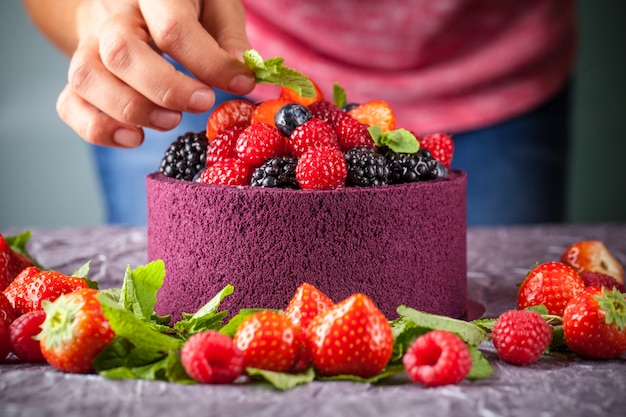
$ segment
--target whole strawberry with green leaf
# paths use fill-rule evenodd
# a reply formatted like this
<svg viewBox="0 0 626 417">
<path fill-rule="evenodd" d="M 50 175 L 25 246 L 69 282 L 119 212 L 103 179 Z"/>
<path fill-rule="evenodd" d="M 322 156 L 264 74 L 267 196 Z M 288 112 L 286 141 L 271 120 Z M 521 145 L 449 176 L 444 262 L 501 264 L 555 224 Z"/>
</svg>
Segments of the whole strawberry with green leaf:
<svg viewBox="0 0 626 417">
<path fill-rule="evenodd" d="M 98 291 L 90 288 L 84 288 L 58 297 L 54 302 L 44 301 L 43 306 L 46 316 L 41 332 L 37 337 L 40 341 L 42 354 L 49 364 L 62 371 L 72 373 L 87 373 L 93 371 L 93 360 L 113 339 L 115 335 L 103 313 L 101 306 L 97 298 Z"/>
<path fill-rule="evenodd" d="M 580 356 L 596 359 L 609 359 L 619 357 L 626 352 L 626 302 L 623 294 L 615 289 L 611 291 L 605 288 L 588 288 L 572 298 L 565 309 L 563 316 L 563 327 L 566 343 L 569 348 Z"/>
<path fill-rule="evenodd" d="M 4 290 L 24 268 L 37 264 L 25 250 L 31 234 L 29 230 L 18 235 L 12 236 L 4 236 L 0 233 L 0 291 Z"/>
</svg>

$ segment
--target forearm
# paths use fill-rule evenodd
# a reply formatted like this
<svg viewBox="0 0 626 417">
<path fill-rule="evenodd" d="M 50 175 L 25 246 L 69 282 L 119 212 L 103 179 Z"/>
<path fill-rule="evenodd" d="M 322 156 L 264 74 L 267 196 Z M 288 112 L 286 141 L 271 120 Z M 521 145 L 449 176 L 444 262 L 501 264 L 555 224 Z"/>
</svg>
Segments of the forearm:
<svg viewBox="0 0 626 417">
<path fill-rule="evenodd" d="M 76 18 L 77 9 L 80 4 L 87 0 L 22 0 L 33 22 L 46 37 L 63 52 L 69 56 L 76 49 L 77 41 Z"/>
</svg>

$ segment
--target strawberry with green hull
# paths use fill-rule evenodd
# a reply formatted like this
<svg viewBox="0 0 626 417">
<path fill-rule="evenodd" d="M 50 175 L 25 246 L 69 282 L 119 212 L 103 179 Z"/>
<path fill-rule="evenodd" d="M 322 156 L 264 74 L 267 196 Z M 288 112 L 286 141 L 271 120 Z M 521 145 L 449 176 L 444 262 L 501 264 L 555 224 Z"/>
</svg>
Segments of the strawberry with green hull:
<svg viewBox="0 0 626 417">
<path fill-rule="evenodd" d="M 626 302 L 623 295 L 614 288 L 611 292 L 605 288 L 589 288 L 570 299 L 563 315 L 563 327 L 566 344 L 572 351 L 581 356 L 594 359 L 610 359 L 619 357 L 626 352 Z"/>
<path fill-rule="evenodd" d="M 68 294 L 62 295 L 53 302 L 47 301 L 43 302 L 43 308 L 46 314 L 46 319 L 42 325 L 42 332 L 36 337 L 40 341 L 42 354 L 47 362 L 54 367 L 64 372 L 73 373 L 88 373 L 94 371 L 93 360 L 113 339 L 115 335 L 103 313 L 97 297 L 99 291 L 88 288 L 83 288 Z"/>
<path fill-rule="evenodd" d="M 28 231 L 16 236 L 7 236 L 6 238 L 0 233 L 0 291 L 2 291 L 10 285 L 10 284 L 23 269 L 35 265 L 34 261 L 26 252 L 26 245 L 31 237 Z"/>
</svg>

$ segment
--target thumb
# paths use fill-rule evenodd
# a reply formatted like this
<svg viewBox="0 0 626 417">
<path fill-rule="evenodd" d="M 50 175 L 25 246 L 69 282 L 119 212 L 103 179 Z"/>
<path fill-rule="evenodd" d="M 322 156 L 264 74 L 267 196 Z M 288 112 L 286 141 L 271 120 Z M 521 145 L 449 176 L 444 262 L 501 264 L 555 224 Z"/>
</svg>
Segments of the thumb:
<svg viewBox="0 0 626 417">
<path fill-rule="evenodd" d="M 239 60 L 243 60 L 243 53 L 251 47 L 246 34 L 246 27 L 245 10 L 243 5 L 240 0 L 206 0 L 201 3 L 200 22 L 213 37 L 221 48 Z"/>
</svg>

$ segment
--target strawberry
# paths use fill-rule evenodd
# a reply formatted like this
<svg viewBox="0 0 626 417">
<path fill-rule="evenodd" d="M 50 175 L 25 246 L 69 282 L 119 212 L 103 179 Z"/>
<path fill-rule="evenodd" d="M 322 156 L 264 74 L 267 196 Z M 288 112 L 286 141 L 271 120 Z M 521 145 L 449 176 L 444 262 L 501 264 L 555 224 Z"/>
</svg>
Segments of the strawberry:
<svg viewBox="0 0 626 417">
<path fill-rule="evenodd" d="M 611 292 L 605 288 L 589 288 L 570 299 L 563 315 L 563 327 L 566 344 L 572 351 L 581 356 L 596 359 L 609 359 L 618 357 L 626 352 L 626 302 L 623 295 L 614 288 Z"/>
<path fill-rule="evenodd" d="M 218 161 L 231 158 L 236 158 L 235 146 L 238 137 L 245 128 L 243 125 L 236 125 L 224 129 L 215 136 L 208 147 L 206 158 L 206 165 L 210 166 Z"/>
<path fill-rule="evenodd" d="M 7 299 L 12 307 L 14 306 L 14 301 L 15 299 L 21 291 L 26 281 L 32 279 L 30 278 L 42 272 L 38 267 L 32 266 L 33 267 L 28 267 L 23 270 L 15 278 L 10 285 L 10 286 L 4 289 L 3 294 Z"/>
<path fill-rule="evenodd" d="M 310 324 L 307 333 L 307 339 L 315 369 L 319 374 L 327 376 L 342 375 L 353 375 L 365 378 L 373 377 L 384 369 L 392 354 L 393 342 L 392 330 L 386 318 L 369 297 L 361 293 L 356 293 L 328 310 L 317 315 Z"/>
<path fill-rule="evenodd" d="M 0 292 L 0 321 L 4 322 L 7 326 L 14 321 L 17 316 L 11 303 L 8 299 L 4 294 L 5 293 Z"/>
<path fill-rule="evenodd" d="M 492 331 L 492 340 L 495 347 L 500 358 L 505 361 L 517 365 L 528 365 L 537 361 L 549 345 L 552 337 L 552 332 L 551 328 L 541 316 L 541 315 L 533 311 L 525 310 L 509 310 L 499 316 L 494 325 Z"/>
<path fill-rule="evenodd" d="M 41 326 L 45 319 L 46 315 L 43 310 L 39 310 L 26 313 L 17 318 L 9 327 L 9 334 L 12 351 L 20 360 L 31 362 L 46 362 L 42 354 L 39 341 L 33 338 L 41 332 Z"/>
<path fill-rule="evenodd" d="M 315 102 L 322 101 L 324 100 L 324 96 L 319 87 L 315 83 L 311 81 L 313 83 L 314 91 L 315 93 L 313 97 L 304 97 L 294 90 L 289 88 L 285 86 L 281 86 L 279 97 L 284 100 L 301 104 L 307 106 Z"/>
<path fill-rule="evenodd" d="M 8 325 L 1 320 L 0 321 L 0 364 L 4 361 L 11 351 Z"/>
<path fill-rule="evenodd" d="M 310 149 L 301 156 L 296 167 L 296 178 L 299 184 L 302 189 L 329 190 L 342 187 L 345 183 L 347 176 L 347 164 L 344 155 L 338 148 L 332 147 L 319 147 Z"/>
<path fill-rule="evenodd" d="M 311 118 L 311 119 L 296 127 L 293 131 L 287 142 L 287 149 L 290 155 L 298 158 L 311 148 L 325 146 L 339 148 L 337 137 L 332 127 L 327 123 L 317 118 Z"/>
<path fill-rule="evenodd" d="M 594 240 L 589 241 L 583 241 L 575 242 L 565 249 L 561 257 L 561 261 L 575 269 L 579 273 L 587 271 L 600 272 L 614 277 L 619 283 L 624 284 L 624 271 L 621 264 L 602 241 Z"/>
<path fill-rule="evenodd" d="M 320 119 L 330 124 L 335 129 L 343 119 L 350 117 L 350 116 L 335 104 L 327 101 L 318 101 L 309 105 L 308 108 L 311 113 L 312 117 Z"/>
<path fill-rule="evenodd" d="M 227 101 L 221 104 L 214 109 L 208 118 L 206 129 L 206 135 L 210 143 L 218 133 L 229 127 L 236 125 L 242 125 L 246 126 L 250 124 L 251 118 L 256 106 L 249 101 L 238 99 Z"/>
<path fill-rule="evenodd" d="M 433 157 L 440 162 L 447 168 L 450 168 L 454 152 L 454 144 L 451 136 L 443 133 L 436 133 L 430 134 L 424 136 L 419 139 L 420 146 L 430 151 Z"/>
<path fill-rule="evenodd" d="M 335 128 L 339 143 L 340 148 L 344 153 L 355 147 L 366 147 L 375 148 L 375 144 L 366 124 L 362 123 L 351 117 L 345 117 L 340 120 Z"/>
<path fill-rule="evenodd" d="M 274 98 L 262 102 L 257 105 L 252 115 L 251 120 L 251 124 L 258 123 L 265 123 L 275 127 L 275 116 L 278 110 L 288 103 L 293 103 L 293 101 L 287 99 L 279 98 Z"/>
<path fill-rule="evenodd" d="M 295 367 L 296 370 L 306 369 L 312 362 L 311 354 L 306 339 L 308 327 L 312 320 L 319 314 L 333 307 L 334 303 L 328 296 L 312 285 L 308 283 L 302 283 L 296 290 L 293 296 L 284 311 L 285 316 L 290 319 L 293 324 L 300 328 L 302 337 L 303 351 Z"/>
<path fill-rule="evenodd" d="M 19 248 L 13 248 L 0 233 L 0 291 L 4 290 L 24 268 L 34 265 L 33 261 L 28 257 L 22 253 L 18 252 Z M 28 239 L 22 242 L 24 246 Z"/>
<path fill-rule="evenodd" d="M 104 316 L 99 302 L 97 298 L 98 290 L 83 288 L 68 294 L 63 294 L 53 302 L 47 301 L 42 304 L 47 317 L 42 325 L 42 331 L 37 337 L 40 342 L 42 353 L 47 362 L 54 367 L 62 371 L 72 373 L 87 373 L 93 371 L 93 360 L 113 339 L 115 334 Z"/>
<path fill-rule="evenodd" d="M 548 262 L 537 266 L 529 272 L 519 287 L 517 303 L 519 309 L 524 309 L 531 306 L 544 305 L 550 314 L 561 316 L 570 298 L 584 290 L 585 286 L 578 273 L 568 266 L 559 262 Z"/>
<path fill-rule="evenodd" d="M 59 272 L 53 271 L 44 271 L 31 275 L 35 270 L 28 268 L 24 270 L 24 276 L 19 276 L 5 289 L 4 294 L 12 304 L 17 314 L 21 315 L 31 311 L 42 310 L 42 304 L 44 300 L 53 301 L 63 294 L 69 293 L 82 288 L 87 288 L 87 284 L 84 279 L 65 275 Z"/>
<path fill-rule="evenodd" d="M 351 116 L 357 120 L 369 126 L 378 126 L 385 132 L 393 131 L 396 127 L 396 117 L 389 103 L 383 100 L 371 100 L 358 105 L 347 112 Z"/>
<path fill-rule="evenodd" d="M 250 179 L 251 171 L 250 167 L 241 160 L 234 158 L 230 158 L 228 159 L 220 160 L 203 170 L 199 178 L 199 182 L 204 184 L 227 185 L 247 185 Z"/>
<path fill-rule="evenodd" d="M 287 317 L 274 311 L 262 311 L 255 313 L 243 320 L 237 329 L 233 339 L 234 344 L 243 352 L 244 366 L 279 372 L 287 372 L 292 370 L 302 351 L 302 341 L 299 328 L 294 325 Z"/>
<path fill-rule="evenodd" d="M 239 348 L 235 345 L 230 337 L 215 331 L 210 330 L 194 334 L 184 343 L 181 353 L 181 359 L 183 366 L 190 377 L 198 382 L 208 384 L 225 384 L 233 382 L 243 372 L 243 354 Z"/>
<path fill-rule="evenodd" d="M 472 367 L 472 358 L 468 348 L 461 338 L 452 332 L 440 330 L 433 330 L 418 337 L 411 345 L 402 358 L 403 364 L 408 375 L 412 381 L 421 383 L 429 387 L 440 386 L 459 383 L 467 377 Z"/>
<path fill-rule="evenodd" d="M 235 149 L 238 158 L 243 162 L 252 167 L 259 166 L 268 159 L 275 157 L 281 157 L 286 155 L 286 139 L 277 128 L 266 123 L 254 123 L 249 126 L 241 133 L 237 139 Z"/>
<path fill-rule="evenodd" d="M 586 271 L 580 274 L 580 275 L 586 287 L 605 287 L 610 290 L 616 287 L 619 292 L 624 293 L 626 292 L 624 285 L 620 284 L 615 278 L 609 275 L 600 272 Z"/>
</svg>

